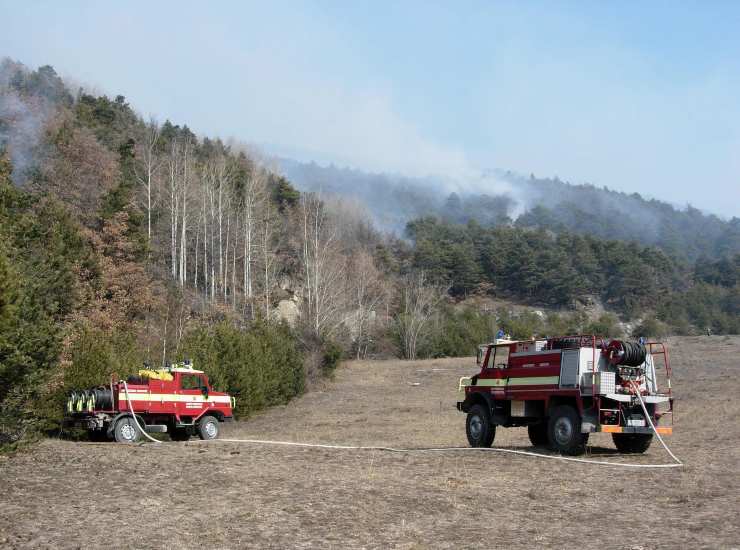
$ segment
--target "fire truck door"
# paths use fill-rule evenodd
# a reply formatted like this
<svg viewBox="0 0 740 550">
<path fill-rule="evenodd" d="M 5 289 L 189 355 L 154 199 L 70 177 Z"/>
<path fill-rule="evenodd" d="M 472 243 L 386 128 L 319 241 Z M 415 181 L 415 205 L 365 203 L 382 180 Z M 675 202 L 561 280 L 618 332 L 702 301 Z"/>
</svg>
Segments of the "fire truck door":
<svg viewBox="0 0 740 550">
<path fill-rule="evenodd" d="M 204 408 L 208 407 L 208 392 L 205 380 L 200 374 L 180 374 L 179 409 L 180 416 L 199 416 Z"/>
</svg>

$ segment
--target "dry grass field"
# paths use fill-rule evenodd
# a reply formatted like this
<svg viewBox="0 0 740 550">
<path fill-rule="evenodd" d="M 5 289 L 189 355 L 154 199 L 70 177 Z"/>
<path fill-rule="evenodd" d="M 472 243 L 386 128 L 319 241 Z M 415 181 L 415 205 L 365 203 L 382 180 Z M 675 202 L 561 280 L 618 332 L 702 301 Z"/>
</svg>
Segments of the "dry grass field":
<svg viewBox="0 0 740 550">
<path fill-rule="evenodd" d="M 703 337 L 671 340 L 677 412 L 675 434 L 667 439 L 672 449 L 686 464 L 684 468 L 651 470 L 589 465 L 491 452 L 399 453 L 302 448 L 223 442 L 168 443 L 130 446 L 47 440 L 0 460 L 0 547 L 5 548 L 458 548 L 740 548 L 740 365 L 740 337 Z M 339 369 L 335 380 L 293 402 L 227 428 L 222 437 L 287 440 L 304 442 L 412 447 L 465 446 L 464 416 L 455 410 L 457 377 L 476 370 L 472 358 L 407 362 L 348 362 Z M 589 453 L 593 458 L 620 462 L 663 463 L 670 459 L 656 441 L 646 455 L 637 457 L 617 454 L 608 435 L 591 435 Z M 494 446 L 531 451 L 525 429 L 500 429 Z"/>
</svg>

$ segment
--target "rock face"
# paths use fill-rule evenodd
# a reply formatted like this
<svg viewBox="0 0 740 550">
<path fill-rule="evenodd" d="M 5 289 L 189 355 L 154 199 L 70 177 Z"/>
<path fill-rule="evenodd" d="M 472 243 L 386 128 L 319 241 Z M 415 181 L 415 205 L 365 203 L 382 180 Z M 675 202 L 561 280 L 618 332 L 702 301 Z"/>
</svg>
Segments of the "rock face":
<svg viewBox="0 0 740 550">
<path fill-rule="evenodd" d="M 296 300 L 294 299 L 286 299 L 279 302 L 276 309 L 277 316 L 282 320 L 286 321 L 291 327 L 294 327 L 300 315 L 300 311 Z"/>
</svg>

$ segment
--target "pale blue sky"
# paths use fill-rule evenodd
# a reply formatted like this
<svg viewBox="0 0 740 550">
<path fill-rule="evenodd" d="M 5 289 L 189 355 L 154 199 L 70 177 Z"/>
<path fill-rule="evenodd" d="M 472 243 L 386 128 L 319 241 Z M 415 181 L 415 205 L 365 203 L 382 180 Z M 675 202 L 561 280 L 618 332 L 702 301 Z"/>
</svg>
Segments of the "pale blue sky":
<svg viewBox="0 0 740 550">
<path fill-rule="evenodd" d="M 463 178 L 482 169 L 497 168 L 607 186 L 729 216 L 740 215 L 740 2 L 258 2 L 24 2 L 0 0 L 0 53 L 33 66 L 52 64 L 62 75 L 111 94 L 123 93 L 141 114 L 188 124 L 199 133 L 232 137 L 304 159 L 330 160 L 372 171 L 396 171 L 411 175 L 444 174 Z"/>
</svg>

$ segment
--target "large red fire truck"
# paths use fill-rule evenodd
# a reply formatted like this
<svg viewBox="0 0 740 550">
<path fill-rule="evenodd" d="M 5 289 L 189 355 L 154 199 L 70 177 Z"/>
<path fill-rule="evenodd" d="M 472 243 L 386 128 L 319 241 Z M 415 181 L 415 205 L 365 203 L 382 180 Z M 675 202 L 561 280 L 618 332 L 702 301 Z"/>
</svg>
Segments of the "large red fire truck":
<svg viewBox="0 0 740 550">
<path fill-rule="evenodd" d="M 672 433 L 673 415 L 673 399 L 670 382 L 671 372 L 668 351 L 661 342 L 635 343 L 618 340 L 607 340 L 592 334 L 525 341 L 500 340 L 478 347 L 479 374 L 461 378 L 458 389 L 462 394 L 457 410 L 467 413 L 466 432 L 471 447 L 487 447 L 493 444 L 497 427 L 527 426 L 531 443 L 536 446 L 547 446 L 556 451 L 574 455 L 584 453 L 590 432 L 610 432 L 618 450 L 625 453 L 643 453 L 649 448 L 653 436 L 650 419 L 660 435 Z M 656 426 L 663 417 L 670 418 L 670 425 Z M 655 364 L 661 362 L 663 368 L 657 369 Z"/>
<path fill-rule="evenodd" d="M 113 375 L 108 385 L 71 393 L 67 402 L 65 425 L 82 427 L 88 430 L 91 439 L 100 441 L 111 440 L 128 443 L 136 442 L 141 436 L 140 427 L 147 432 L 167 432 L 172 440 L 183 441 L 196 434 L 202 439 L 215 439 L 218 435 L 220 422 L 231 421 L 233 417 L 234 398 L 225 393 L 214 391 L 203 371 L 193 369 L 188 362 L 163 369 L 151 370 L 140 370 L 139 375 L 118 381 Z"/>
</svg>

